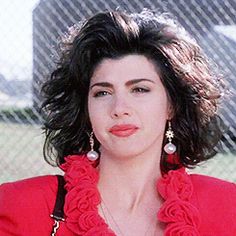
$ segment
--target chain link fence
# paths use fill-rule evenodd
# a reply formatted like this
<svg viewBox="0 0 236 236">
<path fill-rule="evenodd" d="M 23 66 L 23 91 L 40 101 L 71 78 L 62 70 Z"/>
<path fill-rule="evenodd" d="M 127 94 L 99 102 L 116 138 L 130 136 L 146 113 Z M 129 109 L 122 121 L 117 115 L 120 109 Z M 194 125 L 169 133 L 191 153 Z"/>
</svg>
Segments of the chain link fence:
<svg viewBox="0 0 236 236">
<path fill-rule="evenodd" d="M 164 12 L 168 11 L 193 35 L 205 50 L 208 55 L 216 62 L 224 73 L 229 87 L 232 92 L 230 99 L 224 102 L 221 111 L 222 116 L 229 129 L 222 139 L 222 150 L 215 159 L 197 168 L 194 172 L 204 173 L 236 182 L 236 159 L 234 155 L 236 148 L 236 111 L 235 107 L 236 101 L 235 93 L 236 85 L 235 77 L 236 73 L 236 0 L 137 0 L 33 0 L 21 2 L 14 0 L 9 1 L 3 0 L 0 4 L 0 11 L 5 13 L 7 19 L 1 19 L 2 15 L 0 13 L 0 21 L 6 24 L 12 21 L 16 23 L 6 29 L 2 35 L 0 51 L 0 147 L 1 151 L 0 182 L 10 181 L 40 174 L 53 173 L 58 173 L 59 171 L 50 167 L 43 161 L 42 152 L 43 136 L 40 129 L 40 116 L 38 112 L 41 100 L 39 92 L 42 81 L 46 78 L 53 67 L 53 55 L 59 39 L 67 30 L 71 26 L 101 10 L 120 9 L 135 12 L 147 8 Z M 22 36 L 28 34 L 28 41 Z M 27 16 L 29 20 L 22 23 Z M 13 32 L 14 36 L 9 37 Z"/>
</svg>

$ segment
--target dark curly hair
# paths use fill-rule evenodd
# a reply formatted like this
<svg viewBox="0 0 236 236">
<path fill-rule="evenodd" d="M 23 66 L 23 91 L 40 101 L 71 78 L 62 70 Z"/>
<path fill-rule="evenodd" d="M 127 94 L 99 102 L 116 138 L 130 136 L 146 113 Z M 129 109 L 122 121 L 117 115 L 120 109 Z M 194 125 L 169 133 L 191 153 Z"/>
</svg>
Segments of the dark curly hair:
<svg viewBox="0 0 236 236">
<path fill-rule="evenodd" d="M 222 122 L 217 115 L 218 101 L 221 97 L 224 87 L 221 76 L 214 72 L 214 67 L 204 54 L 199 46 L 177 22 L 167 14 L 158 14 L 145 10 L 138 14 L 130 14 L 117 11 L 104 12 L 96 14 L 81 25 L 71 27 L 66 35 L 61 39 L 59 59 L 57 67 L 52 73 L 49 80 L 44 83 L 42 89 L 44 100 L 42 107 L 45 122 L 44 127 L 46 136 L 44 148 L 44 156 L 47 162 L 59 165 L 64 162 L 64 157 L 72 154 L 85 153 L 90 150 L 88 133 L 92 130 L 88 114 L 87 101 L 90 79 L 96 66 L 103 58 L 119 58 L 128 54 L 137 54 L 146 56 L 160 69 L 161 79 L 173 107 L 172 128 L 175 134 L 174 140 L 179 158 L 179 163 L 169 163 L 163 151 L 160 165 L 163 172 L 183 166 L 193 167 L 198 163 L 212 157 L 215 153 L 215 147 L 221 137 L 222 131 Z M 99 147 L 99 142 L 95 139 L 95 148 Z M 167 141 L 164 137 L 163 144 Z"/>
</svg>

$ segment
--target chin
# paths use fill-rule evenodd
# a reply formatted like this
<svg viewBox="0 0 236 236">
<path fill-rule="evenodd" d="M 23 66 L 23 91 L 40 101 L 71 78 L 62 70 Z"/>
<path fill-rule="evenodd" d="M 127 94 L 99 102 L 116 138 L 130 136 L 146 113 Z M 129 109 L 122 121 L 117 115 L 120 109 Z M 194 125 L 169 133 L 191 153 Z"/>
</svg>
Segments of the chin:
<svg viewBox="0 0 236 236">
<path fill-rule="evenodd" d="M 124 148 L 121 150 L 116 149 L 116 152 L 111 152 L 110 154 L 111 156 L 121 160 L 126 160 L 136 158 L 144 153 L 142 152 L 144 151 L 138 150 L 134 150 L 136 149 L 129 150 L 128 148 Z"/>
</svg>

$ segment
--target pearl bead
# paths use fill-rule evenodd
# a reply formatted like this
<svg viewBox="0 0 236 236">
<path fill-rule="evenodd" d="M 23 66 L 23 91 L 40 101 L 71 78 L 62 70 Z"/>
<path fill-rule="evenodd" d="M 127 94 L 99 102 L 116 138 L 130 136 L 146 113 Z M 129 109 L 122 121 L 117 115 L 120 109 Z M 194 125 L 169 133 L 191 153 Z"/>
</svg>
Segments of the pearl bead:
<svg viewBox="0 0 236 236">
<path fill-rule="evenodd" d="M 89 151 L 87 154 L 87 158 L 92 161 L 93 161 L 97 160 L 99 156 L 97 152 L 95 151 Z"/>
<path fill-rule="evenodd" d="M 168 154 L 173 154 L 176 150 L 176 146 L 174 144 L 170 143 L 166 144 L 164 147 L 164 151 Z"/>
</svg>

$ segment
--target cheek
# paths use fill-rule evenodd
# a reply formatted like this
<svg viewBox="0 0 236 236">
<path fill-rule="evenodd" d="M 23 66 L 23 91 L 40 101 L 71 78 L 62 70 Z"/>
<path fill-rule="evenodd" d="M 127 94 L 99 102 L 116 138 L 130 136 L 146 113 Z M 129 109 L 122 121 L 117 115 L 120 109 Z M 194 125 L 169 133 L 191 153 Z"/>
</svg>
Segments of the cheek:
<svg viewBox="0 0 236 236">
<path fill-rule="evenodd" d="M 157 138 L 155 137 L 161 137 L 164 135 L 167 119 L 168 121 L 168 108 L 166 104 L 167 103 L 154 103 L 156 104 L 149 105 L 146 109 L 146 116 L 143 116 L 144 126 L 146 131 L 146 135 L 152 140 Z"/>
<path fill-rule="evenodd" d="M 97 122 L 98 124 L 98 120 L 99 118 L 98 113 L 96 109 L 96 107 L 90 106 L 88 107 L 89 117 L 90 121 L 93 128 L 93 130 L 95 126 L 96 127 Z"/>
<path fill-rule="evenodd" d="M 169 113 L 169 104 L 167 100 L 168 99 L 162 99 L 164 98 L 158 99 L 154 98 L 153 101 L 151 98 L 149 103 L 146 103 L 145 108 L 144 106 L 144 111 L 141 113 L 145 114 L 143 115 L 150 119 L 157 120 L 157 121 L 160 119 L 168 119 Z M 146 115 L 149 114 L 149 116 Z"/>
<path fill-rule="evenodd" d="M 106 128 L 107 121 L 106 117 L 104 113 L 104 109 L 101 107 L 93 103 L 89 102 L 88 105 L 89 118 L 95 135 L 98 140 L 102 138 L 101 137 L 104 132 Z"/>
<path fill-rule="evenodd" d="M 88 100 L 88 111 L 90 122 L 93 128 L 95 126 L 95 122 L 97 117 L 97 112 L 96 107 L 93 102 L 92 102 L 90 98 Z"/>
</svg>

